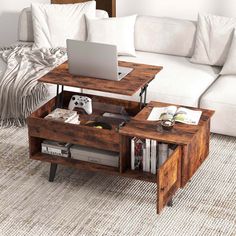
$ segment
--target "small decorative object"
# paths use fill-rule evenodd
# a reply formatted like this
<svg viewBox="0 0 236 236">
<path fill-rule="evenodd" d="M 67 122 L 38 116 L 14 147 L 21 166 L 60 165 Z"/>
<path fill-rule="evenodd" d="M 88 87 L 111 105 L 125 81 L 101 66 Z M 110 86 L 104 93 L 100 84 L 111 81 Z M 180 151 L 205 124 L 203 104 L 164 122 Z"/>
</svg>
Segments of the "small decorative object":
<svg viewBox="0 0 236 236">
<path fill-rule="evenodd" d="M 91 127 L 99 129 L 105 129 L 112 130 L 112 126 L 110 124 L 103 122 L 98 122 L 94 121 L 96 122 L 90 121 L 88 122 L 84 125 Z"/>
<path fill-rule="evenodd" d="M 173 120 L 162 120 L 161 123 L 162 128 L 165 130 L 171 130 L 173 127 L 175 123 L 175 121 Z"/>
</svg>

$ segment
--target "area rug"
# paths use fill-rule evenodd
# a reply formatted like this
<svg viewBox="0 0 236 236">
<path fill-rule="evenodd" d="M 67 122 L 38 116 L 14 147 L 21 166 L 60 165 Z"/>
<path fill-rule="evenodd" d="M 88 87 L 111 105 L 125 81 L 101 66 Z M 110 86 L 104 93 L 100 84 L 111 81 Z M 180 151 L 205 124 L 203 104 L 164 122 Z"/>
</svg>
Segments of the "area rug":
<svg viewBox="0 0 236 236">
<path fill-rule="evenodd" d="M 49 164 L 28 160 L 27 128 L 0 129 L 0 236 L 24 235 L 41 236 L 96 235 L 105 235 L 110 236 L 123 235 L 127 236 L 132 235 L 190 236 L 201 235 L 236 235 L 236 138 L 217 135 L 211 135 L 210 154 L 208 158 L 184 189 L 180 189 L 174 198 L 173 207 L 166 207 L 160 215 L 156 215 L 156 188 L 155 184 L 132 180 L 120 177 L 109 176 L 71 169 L 63 167 L 59 167 L 54 183 L 48 183 Z"/>
</svg>

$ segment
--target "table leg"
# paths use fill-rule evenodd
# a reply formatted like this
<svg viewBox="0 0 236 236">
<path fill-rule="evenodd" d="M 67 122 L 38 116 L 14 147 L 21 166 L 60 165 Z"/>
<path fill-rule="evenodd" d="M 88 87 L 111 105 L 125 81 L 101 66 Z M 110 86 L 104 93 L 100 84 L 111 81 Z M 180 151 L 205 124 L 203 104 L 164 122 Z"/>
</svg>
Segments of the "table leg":
<svg viewBox="0 0 236 236">
<path fill-rule="evenodd" d="M 58 165 L 54 163 L 51 163 L 50 170 L 49 178 L 49 182 L 53 182 L 54 181 L 57 169 L 57 167 Z"/>
<path fill-rule="evenodd" d="M 57 85 L 56 96 L 56 108 L 60 107 L 59 106 L 60 101 L 59 94 L 59 85 Z"/>
<path fill-rule="evenodd" d="M 140 101 L 140 109 L 142 109 L 146 104 L 147 92 L 148 84 L 146 84 L 141 90 L 140 95 L 139 93 Z M 143 97 L 144 95 L 144 99 Z"/>
<path fill-rule="evenodd" d="M 172 207 L 173 205 L 173 199 L 171 198 L 169 202 L 167 204 L 168 207 Z"/>
<path fill-rule="evenodd" d="M 64 96 L 63 98 L 64 93 L 63 95 L 64 90 L 64 86 L 62 84 L 61 91 L 60 102 L 60 106 L 62 109 L 63 105 L 63 100 Z"/>
<path fill-rule="evenodd" d="M 61 94 L 60 91 L 60 85 L 57 85 L 56 98 L 56 108 L 62 108 L 63 106 L 63 95 L 64 87 L 62 84 L 61 89 Z"/>
</svg>

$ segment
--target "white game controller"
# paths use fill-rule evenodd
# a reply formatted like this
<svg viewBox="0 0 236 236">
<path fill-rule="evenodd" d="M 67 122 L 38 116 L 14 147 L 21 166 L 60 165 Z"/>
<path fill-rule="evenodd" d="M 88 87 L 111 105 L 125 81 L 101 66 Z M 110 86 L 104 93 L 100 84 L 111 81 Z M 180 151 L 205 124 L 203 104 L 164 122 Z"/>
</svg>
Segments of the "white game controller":
<svg viewBox="0 0 236 236">
<path fill-rule="evenodd" d="M 73 95 L 70 101 L 69 106 L 69 110 L 73 110 L 75 108 L 80 108 L 84 109 L 84 111 L 88 114 L 92 114 L 92 102 L 91 98 L 85 96 Z"/>
</svg>

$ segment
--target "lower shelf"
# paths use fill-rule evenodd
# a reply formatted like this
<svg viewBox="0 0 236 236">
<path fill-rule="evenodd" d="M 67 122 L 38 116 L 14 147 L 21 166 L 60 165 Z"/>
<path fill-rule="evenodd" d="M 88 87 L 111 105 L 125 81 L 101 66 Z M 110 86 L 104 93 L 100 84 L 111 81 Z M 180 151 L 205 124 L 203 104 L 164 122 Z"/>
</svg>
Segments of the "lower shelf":
<svg viewBox="0 0 236 236">
<path fill-rule="evenodd" d="M 126 170 L 125 172 L 121 173 L 119 172 L 119 168 L 102 165 L 98 164 L 81 161 L 68 158 L 65 158 L 57 156 L 53 156 L 39 152 L 32 156 L 30 158 L 34 160 L 37 160 L 45 162 L 59 164 L 67 166 L 74 168 L 88 171 L 99 172 L 106 174 L 121 176 L 135 179 L 143 181 L 151 182 L 156 183 L 157 179 L 156 175 L 154 175 L 150 173 L 140 171 L 132 170 Z"/>
<path fill-rule="evenodd" d="M 89 171 L 98 172 L 106 172 L 112 174 L 119 173 L 119 169 L 115 167 L 113 167 L 91 163 L 77 160 L 69 158 L 65 158 L 57 156 L 54 156 L 42 153 L 38 153 L 30 157 L 31 159 L 46 162 L 52 163 L 59 164 L 75 168 Z"/>
<path fill-rule="evenodd" d="M 133 170 L 127 170 L 124 172 L 119 174 L 122 176 L 135 179 L 148 182 L 156 183 L 157 181 L 157 176 L 153 174 L 146 172 L 139 171 Z"/>
</svg>

